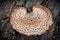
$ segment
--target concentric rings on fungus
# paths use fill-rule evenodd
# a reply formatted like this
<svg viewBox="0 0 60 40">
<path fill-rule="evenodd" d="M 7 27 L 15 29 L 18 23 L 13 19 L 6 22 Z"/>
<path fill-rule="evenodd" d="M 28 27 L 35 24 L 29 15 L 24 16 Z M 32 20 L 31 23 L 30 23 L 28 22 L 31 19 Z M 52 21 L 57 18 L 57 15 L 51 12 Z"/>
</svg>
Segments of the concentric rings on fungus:
<svg viewBox="0 0 60 40">
<path fill-rule="evenodd" d="M 10 18 L 10 22 L 12 26 L 12 28 L 16 30 L 16 31 L 20 33 L 28 36 L 35 35 L 40 35 L 46 32 L 46 30 L 49 30 L 49 28 L 53 23 L 52 15 L 49 9 L 43 6 L 39 5 L 35 5 L 35 7 L 34 5 L 32 9 L 33 11 L 29 13 L 27 13 L 26 8 L 22 7 L 19 7 L 14 10 L 11 14 Z"/>
</svg>

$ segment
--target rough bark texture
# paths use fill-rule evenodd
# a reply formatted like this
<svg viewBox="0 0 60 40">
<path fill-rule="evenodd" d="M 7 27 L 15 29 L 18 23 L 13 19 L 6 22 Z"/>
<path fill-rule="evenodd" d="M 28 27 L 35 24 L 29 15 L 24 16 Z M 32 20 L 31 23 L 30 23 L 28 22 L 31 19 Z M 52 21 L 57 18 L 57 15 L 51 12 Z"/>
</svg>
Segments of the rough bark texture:
<svg viewBox="0 0 60 40">
<path fill-rule="evenodd" d="M 0 0 L 0 40 L 49 40 L 58 39 L 57 37 L 60 37 L 56 35 L 59 35 L 59 33 L 60 27 L 59 29 L 60 23 L 60 16 L 59 12 L 60 10 L 59 6 L 60 6 L 59 0 Z M 45 6 L 51 10 L 53 17 L 54 21 L 54 25 L 52 25 L 53 27 L 49 29 L 51 30 L 48 30 L 48 32 L 40 36 L 28 36 L 17 33 L 16 31 L 11 28 L 10 19 L 10 15 L 12 11 L 13 11 L 15 7 L 19 6 L 23 6 L 27 8 L 26 9 L 29 11 L 31 11 L 31 7 L 34 5 L 36 5 L 37 4 Z M 55 28 L 55 32 L 54 30 Z M 54 33 L 53 34 L 53 32 L 54 32 Z M 54 39 L 52 39 L 52 38 L 53 38 Z"/>
</svg>

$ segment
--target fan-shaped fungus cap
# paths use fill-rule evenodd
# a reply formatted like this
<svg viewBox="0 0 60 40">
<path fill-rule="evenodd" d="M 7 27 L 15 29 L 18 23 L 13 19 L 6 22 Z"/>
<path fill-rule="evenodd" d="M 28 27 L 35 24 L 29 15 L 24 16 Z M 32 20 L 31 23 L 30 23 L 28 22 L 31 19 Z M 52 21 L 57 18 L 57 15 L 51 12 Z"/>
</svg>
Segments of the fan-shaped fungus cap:
<svg viewBox="0 0 60 40">
<path fill-rule="evenodd" d="M 27 13 L 26 8 L 22 7 L 19 7 L 14 10 L 11 14 L 10 18 L 10 22 L 12 26 L 12 28 L 16 30 L 16 31 L 20 33 L 28 36 L 35 35 L 40 35 L 46 32 L 46 30 L 49 30 L 49 27 L 53 24 L 52 15 L 49 9 L 43 6 L 39 5 L 35 5 L 35 7 L 34 5 L 32 9 L 33 11 L 29 13 Z"/>
</svg>

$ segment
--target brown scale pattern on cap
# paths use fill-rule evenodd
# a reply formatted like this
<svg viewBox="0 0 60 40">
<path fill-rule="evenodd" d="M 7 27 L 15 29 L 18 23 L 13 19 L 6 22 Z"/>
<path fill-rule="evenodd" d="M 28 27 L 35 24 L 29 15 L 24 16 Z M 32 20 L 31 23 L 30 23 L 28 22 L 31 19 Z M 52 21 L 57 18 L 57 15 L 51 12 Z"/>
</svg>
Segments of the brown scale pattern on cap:
<svg viewBox="0 0 60 40">
<path fill-rule="evenodd" d="M 34 7 L 33 5 L 33 9 L 32 7 L 33 11 L 29 13 L 27 13 L 26 8 L 22 7 L 19 7 L 14 10 L 11 14 L 10 18 L 10 22 L 12 26 L 12 28 L 16 30 L 18 32 L 22 34 L 24 34 L 28 36 L 35 35 L 40 35 L 46 32 L 46 29 L 47 31 L 52 24 L 53 24 L 52 15 L 49 9 L 43 6 L 39 5 L 35 5 Z"/>
</svg>

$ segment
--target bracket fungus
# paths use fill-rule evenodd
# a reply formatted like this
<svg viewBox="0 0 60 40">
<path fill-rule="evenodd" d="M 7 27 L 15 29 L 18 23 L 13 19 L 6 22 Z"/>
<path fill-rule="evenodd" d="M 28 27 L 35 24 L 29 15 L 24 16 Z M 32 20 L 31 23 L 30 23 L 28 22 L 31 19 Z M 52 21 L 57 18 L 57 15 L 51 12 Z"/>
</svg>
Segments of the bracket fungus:
<svg viewBox="0 0 60 40">
<path fill-rule="evenodd" d="M 49 30 L 50 26 L 53 24 L 53 20 L 51 12 L 49 9 L 41 5 L 36 5 L 32 7 L 32 12 L 30 12 L 28 13 L 26 8 L 25 7 L 21 7 L 15 8 L 15 9 L 11 14 L 10 18 L 10 22 L 12 26 L 13 29 L 20 33 L 28 36 L 35 35 L 40 35 L 44 33 L 48 30 Z"/>
</svg>

